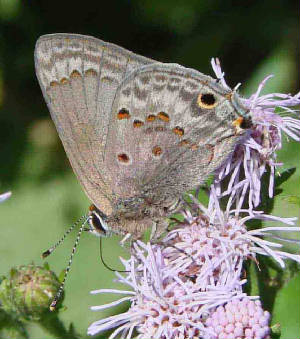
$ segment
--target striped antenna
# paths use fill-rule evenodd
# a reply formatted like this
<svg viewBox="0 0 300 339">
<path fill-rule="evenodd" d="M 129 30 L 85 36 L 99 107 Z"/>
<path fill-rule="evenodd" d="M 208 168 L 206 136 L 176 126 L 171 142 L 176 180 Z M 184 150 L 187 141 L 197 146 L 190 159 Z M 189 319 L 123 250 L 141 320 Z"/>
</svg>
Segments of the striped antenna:
<svg viewBox="0 0 300 339">
<path fill-rule="evenodd" d="M 59 288 L 57 293 L 54 298 L 50 306 L 50 311 L 54 311 L 60 298 L 62 293 L 64 289 L 65 282 L 68 274 L 69 273 L 73 258 L 74 255 L 81 236 L 86 224 L 90 217 L 84 216 L 86 219 L 81 226 L 78 232 L 72 251 L 67 267 L 66 267 L 63 280 Z M 83 217 L 79 219 L 81 220 L 84 218 Z M 75 224 L 78 224 L 79 220 L 78 222 Z"/>
<path fill-rule="evenodd" d="M 67 236 L 78 224 L 82 222 L 82 220 L 87 218 L 87 215 L 85 215 L 81 217 L 65 232 L 65 233 L 51 248 L 43 252 L 41 256 L 43 259 L 47 257 L 63 242 Z"/>
</svg>

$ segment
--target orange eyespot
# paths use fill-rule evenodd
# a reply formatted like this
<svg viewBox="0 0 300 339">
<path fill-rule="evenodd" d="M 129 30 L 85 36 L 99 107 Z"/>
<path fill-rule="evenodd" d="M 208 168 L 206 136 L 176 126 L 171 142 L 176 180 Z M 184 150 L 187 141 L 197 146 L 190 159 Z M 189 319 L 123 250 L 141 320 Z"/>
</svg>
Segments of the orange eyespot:
<svg viewBox="0 0 300 339">
<path fill-rule="evenodd" d="M 154 117 L 156 116 L 151 114 L 147 116 L 146 120 L 149 122 L 150 122 L 154 121 L 156 117 Z"/>
<path fill-rule="evenodd" d="M 59 85 L 57 81 L 51 81 L 50 83 L 50 87 L 55 87 Z"/>
<path fill-rule="evenodd" d="M 173 130 L 172 129 L 173 133 L 177 134 L 179 136 L 183 136 L 184 134 L 184 129 L 180 127 L 176 126 Z"/>
<path fill-rule="evenodd" d="M 215 107 L 217 103 L 217 101 L 215 95 L 211 93 L 201 93 L 198 95 L 197 102 L 198 106 L 201 108 L 211 109 Z"/>
<path fill-rule="evenodd" d="M 138 128 L 144 125 L 144 122 L 143 122 L 139 120 L 134 120 L 133 125 L 134 128 Z"/>
<path fill-rule="evenodd" d="M 66 78 L 62 78 L 60 81 L 61 84 L 65 84 L 69 83 L 69 80 Z"/>
<path fill-rule="evenodd" d="M 240 117 L 235 120 L 234 120 L 232 124 L 238 129 L 238 128 L 243 129 L 247 129 L 251 127 L 252 126 L 252 122 L 250 118 L 249 118 Z"/>
<path fill-rule="evenodd" d="M 165 122 L 169 122 L 170 120 L 169 115 L 164 112 L 159 112 L 157 115 L 157 117 L 161 120 Z"/>
<path fill-rule="evenodd" d="M 128 119 L 130 118 L 130 115 L 128 110 L 124 108 L 120 109 L 120 110 L 117 115 L 117 117 L 119 120 Z"/>
<path fill-rule="evenodd" d="M 241 117 L 237 118 L 236 120 L 234 120 L 232 124 L 234 125 L 232 126 L 239 127 L 240 128 L 242 123 L 243 123 L 244 120 L 243 117 Z"/>
<path fill-rule="evenodd" d="M 162 148 L 158 146 L 154 146 L 156 147 L 153 147 L 152 152 L 155 156 L 158 156 L 162 154 Z"/>
<path fill-rule="evenodd" d="M 81 76 L 81 74 L 76 70 L 72 71 L 72 73 L 70 75 L 71 78 L 80 78 Z"/>
<path fill-rule="evenodd" d="M 129 162 L 129 158 L 127 154 L 123 153 L 119 154 L 118 153 L 118 157 L 117 155 L 119 162 L 125 163 L 128 163 Z"/>
</svg>

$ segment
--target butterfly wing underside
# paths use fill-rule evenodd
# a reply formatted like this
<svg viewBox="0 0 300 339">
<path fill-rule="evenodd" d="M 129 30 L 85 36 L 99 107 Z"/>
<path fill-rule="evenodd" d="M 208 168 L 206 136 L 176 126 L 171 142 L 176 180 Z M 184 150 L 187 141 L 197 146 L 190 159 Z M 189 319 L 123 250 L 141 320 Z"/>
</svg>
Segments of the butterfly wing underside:
<svg viewBox="0 0 300 339">
<path fill-rule="evenodd" d="M 88 196 L 95 205 L 108 215 L 112 212 L 112 205 L 113 195 L 111 183 L 114 179 L 104 165 L 104 150 L 113 102 L 117 88 L 124 78 L 135 69 L 154 61 L 134 54 L 120 47 L 91 37 L 69 34 L 53 34 L 40 37 L 36 45 L 35 54 L 35 61 L 36 73 L 44 96 L 61 140 L 74 171 Z"/>
<path fill-rule="evenodd" d="M 228 98 L 230 93 L 210 77 L 176 64 L 158 64 L 145 65 L 124 79 L 118 90 L 114 101 L 105 152 L 105 167 L 113 173 L 115 179 L 112 185 L 112 190 L 119 196 L 126 199 L 134 196 L 145 195 L 154 203 L 160 203 L 172 196 L 178 196 L 187 190 L 197 186 L 224 161 L 232 151 L 240 135 L 236 130 L 233 123 L 239 116 Z M 203 94 L 212 94 L 215 101 L 213 105 L 202 104 L 200 99 Z"/>
</svg>

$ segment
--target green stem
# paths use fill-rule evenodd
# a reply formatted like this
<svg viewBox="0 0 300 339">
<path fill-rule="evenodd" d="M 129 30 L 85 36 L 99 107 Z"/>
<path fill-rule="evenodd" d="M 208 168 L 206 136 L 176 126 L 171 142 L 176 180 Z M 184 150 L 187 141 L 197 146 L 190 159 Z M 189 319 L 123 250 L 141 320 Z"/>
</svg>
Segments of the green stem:
<svg viewBox="0 0 300 339">
<path fill-rule="evenodd" d="M 56 338 L 66 339 L 67 338 L 77 339 L 78 337 L 75 333 L 72 325 L 70 325 L 70 327 L 69 331 L 66 329 L 64 325 L 58 317 L 56 313 L 52 313 L 50 314 L 46 314 L 42 319 L 38 321 L 38 324 L 49 333 L 55 337 Z"/>
<path fill-rule="evenodd" d="M 28 339 L 29 337 L 24 324 L 23 322 L 10 315 L 2 310 L 0 310 L 0 338 L 15 339 Z"/>
</svg>

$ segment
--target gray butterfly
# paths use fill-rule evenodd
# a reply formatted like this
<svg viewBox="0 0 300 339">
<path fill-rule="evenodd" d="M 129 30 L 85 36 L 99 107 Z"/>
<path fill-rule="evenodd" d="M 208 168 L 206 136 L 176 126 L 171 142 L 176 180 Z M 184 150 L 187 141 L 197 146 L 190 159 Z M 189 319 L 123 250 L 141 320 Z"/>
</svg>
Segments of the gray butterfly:
<svg viewBox="0 0 300 339">
<path fill-rule="evenodd" d="M 242 105 L 236 92 L 227 89 L 216 80 L 197 71 L 174 64 L 161 63 L 135 54 L 115 45 L 91 37 L 72 34 L 54 34 L 41 37 L 36 44 L 35 55 L 35 63 L 37 76 L 52 117 L 74 171 L 86 193 L 93 204 L 90 210 L 90 231 L 97 235 L 108 235 L 112 233 L 131 235 L 133 239 L 139 238 L 147 228 L 152 226 L 152 239 L 157 239 L 167 227 L 166 217 L 178 208 L 182 193 L 198 186 L 224 162 L 246 130 L 247 113 Z"/>
</svg>

